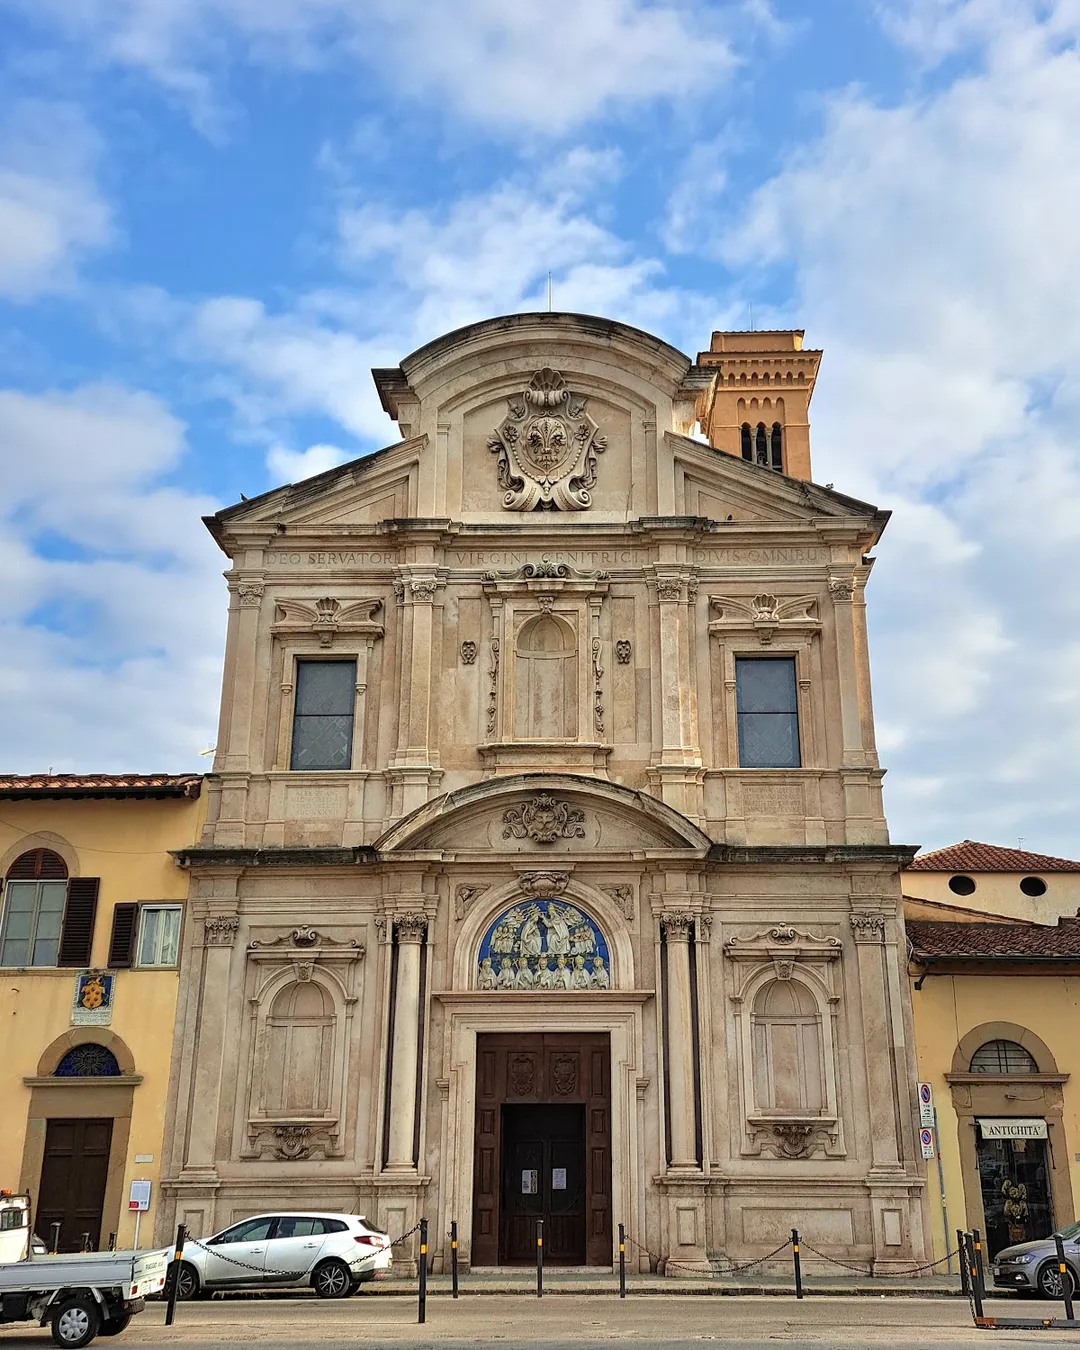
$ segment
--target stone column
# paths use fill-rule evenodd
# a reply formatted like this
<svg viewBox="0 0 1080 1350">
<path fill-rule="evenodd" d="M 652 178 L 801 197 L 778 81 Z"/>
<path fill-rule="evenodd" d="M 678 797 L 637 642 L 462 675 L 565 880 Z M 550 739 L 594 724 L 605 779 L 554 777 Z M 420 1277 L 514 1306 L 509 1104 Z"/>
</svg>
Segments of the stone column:
<svg viewBox="0 0 1080 1350">
<path fill-rule="evenodd" d="M 421 1005 L 420 968 L 421 947 L 426 937 L 427 921 L 423 914 L 411 913 L 397 916 L 394 927 L 397 938 L 397 963 L 392 1052 L 389 1076 L 390 1108 L 386 1172 L 415 1172 L 414 1145 L 420 1009 Z"/>
<path fill-rule="evenodd" d="M 667 974 L 665 991 L 667 1036 L 665 1047 L 668 1081 L 670 1129 L 669 1142 L 670 1168 L 698 1170 L 696 1143 L 695 1072 L 693 1053 L 692 999 L 689 953 L 689 944 L 695 917 L 689 913 L 662 914 L 660 921 L 667 948 Z"/>
</svg>

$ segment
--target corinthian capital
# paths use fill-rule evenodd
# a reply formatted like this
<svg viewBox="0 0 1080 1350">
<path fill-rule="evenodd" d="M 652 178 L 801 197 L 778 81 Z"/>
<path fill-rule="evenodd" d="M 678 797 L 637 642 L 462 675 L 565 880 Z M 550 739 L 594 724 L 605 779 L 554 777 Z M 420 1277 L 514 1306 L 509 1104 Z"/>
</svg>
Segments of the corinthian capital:
<svg viewBox="0 0 1080 1350">
<path fill-rule="evenodd" d="M 407 943 L 422 944 L 426 936 L 428 924 L 427 916 L 420 912 L 403 912 L 395 915 L 394 920 L 395 930 L 399 943 Z"/>
<path fill-rule="evenodd" d="M 688 942 L 694 931 L 695 915 L 690 912 L 669 912 L 661 915 L 659 922 L 665 938 L 668 942 Z"/>
</svg>

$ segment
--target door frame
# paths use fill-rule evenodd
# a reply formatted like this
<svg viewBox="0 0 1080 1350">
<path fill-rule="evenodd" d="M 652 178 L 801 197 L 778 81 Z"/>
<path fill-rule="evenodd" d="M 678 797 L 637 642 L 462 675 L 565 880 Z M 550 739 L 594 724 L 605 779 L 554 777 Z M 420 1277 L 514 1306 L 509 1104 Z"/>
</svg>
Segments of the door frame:
<svg viewBox="0 0 1080 1350">
<path fill-rule="evenodd" d="M 441 1073 L 435 1076 L 444 1100 L 441 1146 L 442 1159 L 457 1158 L 457 1166 L 444 1168 L 439 1197 L 441 1231 L 448 1231 L 451 1220 L 458 1223 L 459 1257 L 465 1270 L 471 1266 L 476 1102 L 477 1036 L 483 1033 L 608 1033 L 610 1049 L 612 1264 L 616 1259 L 615 1227 L 622 1221 L 630 1232 L 645 1232 L 645 1149 L 643 1114 L 646 1093 L 658 1087 L 643 1075 L 643 1022 L 645 1005 L 655 999 L 654 990 L 629 990 L 579 994 L 517 993 L 503 997 L 485 992 L 438 992 L 432 995 L 445 1009 Z"/>
</svg>

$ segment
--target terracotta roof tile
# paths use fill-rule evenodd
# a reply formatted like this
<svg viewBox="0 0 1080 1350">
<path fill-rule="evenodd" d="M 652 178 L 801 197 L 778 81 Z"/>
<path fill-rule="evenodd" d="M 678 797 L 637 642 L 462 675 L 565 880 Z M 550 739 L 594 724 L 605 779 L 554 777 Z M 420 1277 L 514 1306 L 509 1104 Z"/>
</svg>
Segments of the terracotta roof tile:
<svg viewBox="0 0 1080 1350">
<path fill-rule="evenodd" d="M 203 775 L 195 774 L 159 774 L 52 774 L 22 775 L 0 774 L 0 798 L 8 799 L 79 798 L 199 797 Z"/>
<path fill-rule="evenodd" d="M 1026 851 L 987 844 L 971 840 L 964 840 L 957 844 L 916 856 L 905 870 L 946 872 L 1008 872 L 1023 873 L 1058 872 L 1080 872 L 1080 862 Z"/>
<path fill-rule="evenodd" d="M 1057 925 L 1004 924 L 910 920 L 905 925 L 915 961 L 927 958 L 973 960 L 1025 960 L 1051 958 L 1080 959 L 1080 918 L 1060 918 Z"/>
</svg>

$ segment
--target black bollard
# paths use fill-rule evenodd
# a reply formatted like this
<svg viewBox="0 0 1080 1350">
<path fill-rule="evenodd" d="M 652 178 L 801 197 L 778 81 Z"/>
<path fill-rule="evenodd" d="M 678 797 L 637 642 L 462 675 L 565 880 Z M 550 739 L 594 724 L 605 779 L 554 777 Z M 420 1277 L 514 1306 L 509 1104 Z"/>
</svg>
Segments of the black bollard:
<svg viewBox="0 0 1080 1350">
<path fill-rule="evenodd" d="M 179 1272 L 186 1235 L 186 1227 L 181 1223 L 177 1229 L 173 1260 L 167 1273 L 167 1303 L 165 1321 L 165 1325 L 169 1326 L 173 1324 L 177 1295 Z"/>
<path fill-rule="evenodd" d="M 536 1219 L 536 1277 L 537 1297 L 541 1298 L 543 1294 L 543 1219 Z"/>
<path fill-rule="evenodd" d="M 61 1221 L 54 1221 L 50 1224 L 51 1240 L 50 1254 L 57 1255 L 61 1230 Z"/>
<path fill-rule="evenodd" d="M 980 1230 L 976 1229 L 971 1230 L 974 1250 L 974 1264 L 978 1289 L 980 1300 L 984 1300 L 986 1296 L 985 1275 L 983 1257 L 983 1250 Z"/>
<path fill-rule="evenodd" d="M 1058 1261 L 1060 1277 L 1062 1282 L 1062 1295 L 1064 1303 L 1066 1318 L 1072 1322 L 1074 1318 L 1072 1295 L 1072 1282 L 1071 1275 L 1066 1264 L 1063 1243 L 1061 1235 L 1055 1232 L 1054 1237 Z"/>
<path fill-rule="evenodd" d="M 968 1265 L 965 1252 L 965 1235 L 962 1229 L 956 1232 L 962 1295 L 970 1299 L 971 1292 L 970 1287 Z"/>
<path fill-rule="evenodd" d="M 968 1266 L 971 1297 L 974 1304 L 976 1320 L 980 1321 L 983 1317 L 983 1300 L 978 1275 L 978 1267 L 974 1234 L 964 1234 L 964 1258 Z"/>
<path fill-rule="evenodd" d="M 450 1234 L 451 1240 L 451 1261 L 452 1295 L 454 1299 L 458 1299 L 458 1229 L 456 1221 L 452 1221 Z"/>
<path fill-rule="evenodd" d="M 422 1324 L 426 1322 L 428 1229 L 428 1222 L 425 1218 L 420 1220 L 420 1250 L 418 1274 L 418 1323 Z"/>
<path fill-rule="evenodd" d="M 797 1229 L 791 1229 L 791 1238 L 793 1253 L 794 1274 L 796 1298 L 801 1300 L 803 1296 L 799 1236 Z"/>
<path fill-rule="evenodd" d="M 619 1246 L 619 1299 L 625 1299 L 626 1293 L 625 1235 L 624 1226 L 621 1222 L 618 1226 Z"/>
</svg>

